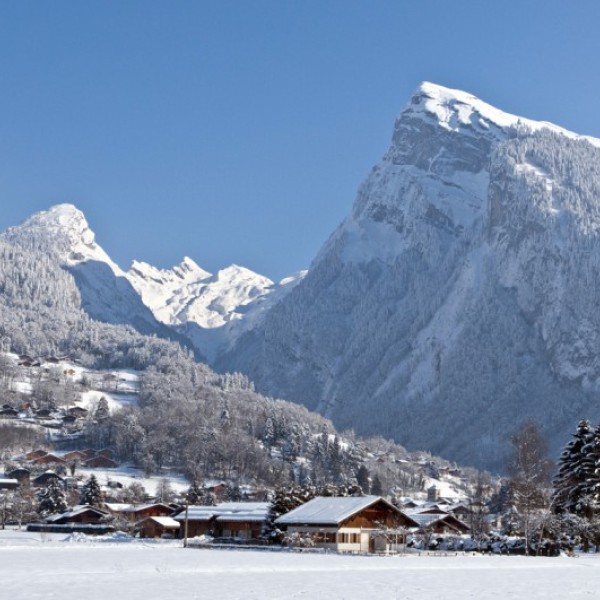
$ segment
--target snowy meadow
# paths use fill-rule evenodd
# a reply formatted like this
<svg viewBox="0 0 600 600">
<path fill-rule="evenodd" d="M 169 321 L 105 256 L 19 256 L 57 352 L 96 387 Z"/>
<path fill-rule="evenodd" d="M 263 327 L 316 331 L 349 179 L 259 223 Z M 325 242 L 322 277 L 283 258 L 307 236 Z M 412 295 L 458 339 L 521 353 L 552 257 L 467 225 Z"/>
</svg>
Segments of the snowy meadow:
<svg viewBox="0 0 600 600">
<path fill-rule="evenodd" d="M 595 556 L 548 558 L 462 555 L 454 556 L 418 556 L 380 557 L 328 555 L 262 551 L 183 549 L 180 542 L 124 541 L 86 538 L 82 536 L 41 535 L 7 530 L 0 532 L 0 549 L 1 597 L 12 600 L 30 599 L 97 600 L 125 598 L 129 600 L 222 598 L 227 599 L 285 599 L 289 598 L 348 599 L 372 598 L 389 599 L 418 599 L 436 597 L 445 600 L 476 598 L 579 599 L 596 597 L 600 584 L 600 558 Z"/>
</svg>

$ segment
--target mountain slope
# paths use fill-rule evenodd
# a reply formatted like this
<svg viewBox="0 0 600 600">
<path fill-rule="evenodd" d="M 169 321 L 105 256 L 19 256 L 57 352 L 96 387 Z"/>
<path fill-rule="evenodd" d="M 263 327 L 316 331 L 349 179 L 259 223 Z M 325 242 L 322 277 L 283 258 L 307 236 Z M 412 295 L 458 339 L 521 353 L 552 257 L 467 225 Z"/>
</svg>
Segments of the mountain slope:
<svg viewBox="0 0 600 600">
<path fill-rule="evenodd" d="M 268 313 L 262 324 L 239 339 L 235 347 L 217 362 L 218 368 L 246 372 L 262 392 L 296 400 L 331 417 L 338 427 L 390 436 L 410 448 L 424 447 L 460 461 L 496 468 L 502 463 L 510 435 L 525 417 L 537 418 L 559 448 L 573 422 L 582 414 L 598 419 L 600 411 L 593 398 L 599 384 L 600 362 L 595 354 L 600 342 L 597 283 L 600 260 L 600 141 L 574 134 L 558 127 L 508 115 L 466 93 L 422 83 L 396 121 L 391 147 L 360 188 L 352 212 L 320 250 L 305 279 Z"/>
</svg>

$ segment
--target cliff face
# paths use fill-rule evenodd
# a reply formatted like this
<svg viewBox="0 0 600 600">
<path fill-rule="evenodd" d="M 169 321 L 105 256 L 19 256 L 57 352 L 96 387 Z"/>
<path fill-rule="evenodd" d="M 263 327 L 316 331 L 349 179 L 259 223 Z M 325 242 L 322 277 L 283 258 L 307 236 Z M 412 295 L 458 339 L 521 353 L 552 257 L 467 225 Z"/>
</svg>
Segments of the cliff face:
<svg viewBox="0 0 600 600">
<path fill-rule="evenodd" d="M 330 416 L 339 427 L 391 437 L 411 448 L 426 448 L 459 461 L 492 467 L 500 466 L 510 435 L 527 416 L 537 418 L 559 448 L 578 417 L 600 417 L 594 398 L 599 384 L 600 321 L 597 315 L 600 254 L 600 141 L 572 134 L 553 125 L 526 120 L 506 114 L 465 93 L 423 83 L 396 121 L 391 147 L 360 188 L 351 213 L 325 244 L 302 282 L 269 311 L 260 325 L 240 337 L 233 349 L 217 361 L 218 368 L 246 372 L 261 391 L 301 402 Z"/>
</svg>

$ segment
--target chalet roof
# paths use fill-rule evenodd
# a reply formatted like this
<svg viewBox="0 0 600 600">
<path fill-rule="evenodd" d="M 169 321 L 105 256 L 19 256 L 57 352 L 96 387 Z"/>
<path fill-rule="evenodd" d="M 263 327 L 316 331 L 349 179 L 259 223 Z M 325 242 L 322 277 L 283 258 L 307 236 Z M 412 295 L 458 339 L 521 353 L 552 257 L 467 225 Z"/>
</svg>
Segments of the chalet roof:
<svg viewBox="0 0 600 600">
<path fill-rule="evenodd" d="M 169 512 L 173 510 L 171 506 L 163 503 L 151 503 L 137 504 L 115 503 L 106 503 L 105 505 L 111 512 L 116 513 L 137 513 L 151 508 L 158 507 L 163 507 L 169 509 Z"/>
<path fill-rule="evenodd" d="M 328 524 L 337 525 L 348 518 L 365 509 L 379 501 L 384 502 L 395 511 L 400 512 L 396 507 L 380 496 L 360 496 L 358 497 L 316 497 L 286 514 L 279 517 L 274 523 L 283 525 L 296 524 Z"/>
<path fill-rule="evenodd" d="M 415 514 L 449 514 L 447 505 L 440 506 L 440 504 L 428 502 L 411 509 L 407 511 L 411 516 Z"/>
<path fill-rule="evenodd" d="M 443 522 L 454 528 L 466 530 L 470 529 L 466 524 L 451 514 L 411 514 L 410 517 L 419 524 L 419 528 L 427 528 L 439 522 Z"/>
<path fill-rule="evenodd" d="M 108 514 L 99 508 L 88 505 L 77 505 L 62 513 L 50 515 L 45 519 L 47 523 L 52 523 L 60 520 L 72 518 L 77 516 L 88 512 L 92 512 L 96 513 L 99 517 L 104 517 Z"/>
<path fill-rule="evenodd" d="M 270 507 L 270 503 L 266 502 L 224 502 L 214 506 L 188 506 L 188 520 L 193 521 L 208 521 L 215 519 L 221 522 L 234 521 L 251 521 L 260 522 L 266 520 Z M 186 517 L 185 510 L 174 517 L 177 521 L 184 521 Z"/>
<path fill-rule="evenodd" d="M 143 520 L 145 521 L 150 520 L 155 522 L 164 527 L 173 528 L 180 528 L 180 523 L 174 519 L 170 517 L 164 516 L 163 517 L 159 516 L 153 516 Z"/>
</svg>

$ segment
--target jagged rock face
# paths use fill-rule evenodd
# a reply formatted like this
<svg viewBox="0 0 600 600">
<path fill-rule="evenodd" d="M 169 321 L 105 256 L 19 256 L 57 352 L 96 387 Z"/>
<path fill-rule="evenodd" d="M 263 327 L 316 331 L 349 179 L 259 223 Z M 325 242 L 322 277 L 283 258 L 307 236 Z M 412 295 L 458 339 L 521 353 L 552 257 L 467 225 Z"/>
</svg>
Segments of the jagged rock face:
<svg viewBox="0 0 600 600">
<path fill-rule="evenodd" d="M 600 380 L 598 296 L 600 204 L 600 141 L 575 135 L 552 125 L 509 116 L 465 93 L 423 84 L 397 119 L 391 147 L 360 189 L 351 214 L 325 244 L 304 280 L 268 313 L 263 323 L 240 338 L 234 349 L 217 362 L 219 368 L 246 372 L 263 392 L 299 401 L 332 417 L 338 427 L 388 436 L 411 448 L 426 448 L 456 460 L 494 468 L 502 466 L 511 433 L 528 417 L 538 418 L 557 449 L 580 417 L 600 418 L 600 407 L 594 400 Z"/>
</svg>

